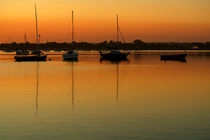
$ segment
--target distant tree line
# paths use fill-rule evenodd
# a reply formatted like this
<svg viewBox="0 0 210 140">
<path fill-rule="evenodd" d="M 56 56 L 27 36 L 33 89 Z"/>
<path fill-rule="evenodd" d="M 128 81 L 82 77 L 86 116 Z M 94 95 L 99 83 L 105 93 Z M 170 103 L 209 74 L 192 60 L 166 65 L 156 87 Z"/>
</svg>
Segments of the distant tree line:
<svg viewBox="0 0 210 140">
<path fill-rule="evenodd" d="M 4 43 L 0 44 L 0 50 L 21 50 L 25 49 L 30 50 L 36 50 L 36 49 L 48 51 L 46 50 L 55 50 L 59 51 L 64 50 L 73 50 L 71 49 L 78 50 L 82 50 L 86 51 L 91 50 L 109 50 L 113 49 L 128 50 L 210 50 L 210 42 L 186 42 L 182 43 L 176 42 L 164 42 L 166 43 L 160 42 L 145 42 L 139 39 L 135 39 L 132 43 L 125 43 L 112 41 L 105 41 L 98 43 L 79 42 L 67 43 L 61 43 L 51 42 L 36 44 L 28 42 L 24 43 L 15 43 L 17 42 L 9 43 Z"/>
</svg>

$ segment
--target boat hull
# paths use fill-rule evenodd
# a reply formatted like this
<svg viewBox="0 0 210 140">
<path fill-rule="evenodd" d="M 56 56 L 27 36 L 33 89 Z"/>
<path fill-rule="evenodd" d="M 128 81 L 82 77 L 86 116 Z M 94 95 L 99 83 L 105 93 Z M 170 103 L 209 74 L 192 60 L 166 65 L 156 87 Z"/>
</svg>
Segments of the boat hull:
<svg viewBox="0 0 210 140">
<path fill-rule="evenodd" d="M 66 60 L 77 60 L 78 58 L 78 54 L 76 53 L 72 53 L 74 54 L 63 54 L 63 59 Z"/>
<path fill-rule="evenodd" d="M 46 61 L 47 55 L 18 55 L 13 58 L 17 61 Z"/>
<path fill-rule="evenodd" d="M 186 60 L 186 58 L 187 54 L 176 54 L 172 55 L 161 55 L 161 60 Z"/>
<path fill-rule="evenodd" d="M 101 58 L 102 58 L 106 60 L 126 60 L 128 55 L 128 53 L 112 54 L 108 53 L 102 53 L 100 54 Z"/>
</svg>

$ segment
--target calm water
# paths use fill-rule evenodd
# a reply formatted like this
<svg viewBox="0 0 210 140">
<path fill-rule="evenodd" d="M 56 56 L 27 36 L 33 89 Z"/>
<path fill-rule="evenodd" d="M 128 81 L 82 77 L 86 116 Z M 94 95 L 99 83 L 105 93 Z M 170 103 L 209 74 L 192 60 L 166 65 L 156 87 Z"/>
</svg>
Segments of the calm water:
<svg viewBox="0 0 210 140">
<path fill-rule="evenodd" d="M 139 139 L 148 140 L 210 140 L 210 56 L 197 54 L 187 56 L 187 62 L 169 61 L 160 61 L 160 55 L 133 55 L 129 56 L 129 61 L 117 63 L 106 61 L 100 61 L 99 55 L 81 55 L 78 62 L 63 62 L 61 56 L 57 55 L 49 55 L 52 61 L 42 62 L 14 62 L 12 55 L 0 55 L 0 139 L 28 139 L 41 140 L 52 139 L 67 140 L 71 139 L 80 140 L 135 140 Z"/>
</svg>

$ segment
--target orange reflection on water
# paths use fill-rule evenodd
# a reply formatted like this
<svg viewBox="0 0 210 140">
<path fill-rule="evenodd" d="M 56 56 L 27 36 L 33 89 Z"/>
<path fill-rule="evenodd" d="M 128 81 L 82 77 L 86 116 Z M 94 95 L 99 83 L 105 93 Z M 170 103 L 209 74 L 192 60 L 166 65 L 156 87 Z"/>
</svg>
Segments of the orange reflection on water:
<svg viewBox="0 0 210 140">
<path fill-rule="evenodd" d="M 54 134 L 62 133 L 63 136 L 69 136 L 69 133 L 64 133 L 67 128 L 70 132 L 89 131 L 92 136 L 98 135 L 103 136 L 106 128 L 110 135 L 114 135 L 110 129 L 112 127 L 117 128 L 115 133 L 119 134 L 123 131 L 122 126 L 134 132 L 137 137 L 141 134 L 140 131 L 146 132 L 150 127 L 156 129 L 166 132 L 165 128 L 177 133 L 181 131 L 185 133 L 185 127 L 190 126 L 193 128 L 205 128 L 209 123 L 209 111 L 210 87 L 209 89 L 210 80 L 209 75 L 210 67 L 208 66 L 209 60 L 207 56 L 188 56 L 186 63 L 180 62 L 168 62 L 160 61 L 160 55 L 133 55 L 129 56 L 129 61 L 125 61 L 118 63 L 112 63 L 108 61 L 100 61 L 99 56 L 95 55 L 81 55 L 78 62 L 49 61 L 45 62 L 2 62 L 0 66 L 1 71 L 0 76 L 0 103 L 1 117 L 0 122 L 8 129 L 12 129 L 8 134 L 12 135 L 21 132 L 15 129 L 15 125 L 19 125 L 24 124 L 21 131 L 26 132 L 28 129 L 37 131 L 31 131 L 32 135 L 36 132 L 43 136 L 48 134 L 44 134 L 40 131 L 45 128 L 49 134 Z M 170 129 L 171 124 L 172 125 L 181 129 L 176 130 Z M 100 131 L 103 133 L 94 133 Z M 31 123 L 30 127 L 26 127 Z M 54 128 L 59 127 L 59 130 Z"/>
</svg>

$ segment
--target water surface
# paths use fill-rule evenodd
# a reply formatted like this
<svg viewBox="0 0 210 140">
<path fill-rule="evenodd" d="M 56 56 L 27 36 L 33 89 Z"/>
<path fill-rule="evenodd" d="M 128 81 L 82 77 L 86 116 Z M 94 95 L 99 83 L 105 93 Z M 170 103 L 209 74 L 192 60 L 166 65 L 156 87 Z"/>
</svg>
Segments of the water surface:
<svg viewBox="0 0 210 140">
<path fill-rule="evenodd" d="M 209 55 L 195 54 L 188 55 L 187 62 L 173 61 L 160 61 L 160 55 L 129 55 L 129 61 L 115 62 L 101 61 L 98 55 L 80 55 L 78 62 L 64 62 L 60 55 L 48 55 L 53 61 L 41 62 L 14 62 L 13 55 L 0 55 L 0 139 L 25 139 L 30 140 L 62 139 L 67 140 L 71 139 L 110 140 L 135 140 L 139 139 L 150 140 L 210 140 L 210 59 Z"/>
</svg>

